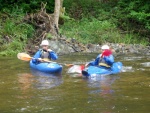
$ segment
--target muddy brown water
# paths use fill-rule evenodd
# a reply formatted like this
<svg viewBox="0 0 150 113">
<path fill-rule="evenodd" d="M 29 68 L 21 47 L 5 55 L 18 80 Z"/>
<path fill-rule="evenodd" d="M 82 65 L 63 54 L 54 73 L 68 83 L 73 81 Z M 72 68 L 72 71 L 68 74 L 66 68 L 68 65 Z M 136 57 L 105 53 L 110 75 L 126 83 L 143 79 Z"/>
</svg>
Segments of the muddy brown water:
<svg viewBox="0 0 150 113">
<path fill-rule="evenodd" d="M 29 62 L 26 62 L 19 60 L 15 57 L 0 57 L 0 113 L 17 113 L 21 112 L 26 113 L 149 113 L 150 111 L 150 75 L 150 56 L 138 55 L 120 55 L 115 58 L 116 61 L 121 61 L 124 65 L 122 72 L 116 75 L 112 75 L 102 76 L 98 80 L 94 79 L 87 79 L 80 77 L 76 77 L 72 74 L 66 73 L 68 67 L 64 66 L 62 76 L 54 76 L 45 74 L 31 70 L 29 66 Z M 97 56 L 97 54 L 75 54 L 69 55 L 60 56 L 58 62 L 65 63 L 69 63 L 80 64 L 89 61 Z"/>
</svg>

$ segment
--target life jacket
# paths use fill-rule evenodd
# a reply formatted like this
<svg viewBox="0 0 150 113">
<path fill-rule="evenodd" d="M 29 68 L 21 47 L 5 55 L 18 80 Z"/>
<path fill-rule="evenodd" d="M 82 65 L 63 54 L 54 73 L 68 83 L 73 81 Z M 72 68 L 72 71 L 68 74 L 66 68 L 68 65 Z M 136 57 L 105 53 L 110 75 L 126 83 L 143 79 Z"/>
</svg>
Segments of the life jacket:
<svg viewBox="0 0 150 113">
<path fill-rule="evenodd" d="M 108 65 L 104 59 L 100 59 L 99 64 L 99 66 L 103 66 L 109 68 L 112 66 Z"/>
<path fill-rule="evenodd" d="M 110 68 L 111 67 L 108 63 L 107 65 L 107 62 L 102 58 L 99 60 L 99 66 L 102 66 Z M 112 54 L 111 50 L 107 49 L 100 55 L 103 57 L 106 56 L 110 56 Z"/>
<path fill-rule="evenodd" d="M 42 59 L 50 61 L 50 59 L 49 52 L 45 51 L 42 49 L 40 53 L 40 56 Z"/>
</svg>

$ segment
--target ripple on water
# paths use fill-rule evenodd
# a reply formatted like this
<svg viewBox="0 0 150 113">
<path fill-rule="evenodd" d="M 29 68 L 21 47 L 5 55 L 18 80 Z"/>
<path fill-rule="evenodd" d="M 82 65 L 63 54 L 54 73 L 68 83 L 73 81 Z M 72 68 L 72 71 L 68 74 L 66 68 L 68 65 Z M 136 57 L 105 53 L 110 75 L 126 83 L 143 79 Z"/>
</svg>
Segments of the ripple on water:
<svg viewBox="0 0 150 113">
<path fill-rule="evenodd" d="M 140 60 L 144 57 L 140 56 L 136 57 L 135 56 L 133 57 L 124 57 L 123 59 L 126 61 L 131 61 Z"/>
<path fill-rule="evenodd" d="M 140 64 L 143 66 L 146 67 L 150 67 L 150 62 L 145 62 Z"/>
<path fill-rule="evenodd" d="M 138 68 L 137 70 L 143 71 L 147 70 L 143 68 Z"/>
<path fill-rule="evenodd" d="M 134 70 L 132 66 L 123 66 L 122 71 L 123 72 L 134 72 Z"/>
</svg>

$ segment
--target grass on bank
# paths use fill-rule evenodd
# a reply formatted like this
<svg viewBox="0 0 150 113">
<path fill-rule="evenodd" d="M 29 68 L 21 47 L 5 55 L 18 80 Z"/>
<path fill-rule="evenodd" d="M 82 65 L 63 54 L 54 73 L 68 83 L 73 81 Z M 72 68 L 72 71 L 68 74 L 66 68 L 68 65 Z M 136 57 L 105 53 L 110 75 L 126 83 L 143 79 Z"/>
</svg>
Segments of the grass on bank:
<svg viewBox="0 0 150 113">
<path fill-rule="evenodd" d="M 0 55 L 4 56 L 9 55 L 13 55 L 21 51 L 23 51 L 24 48 L 27 41 L 30 36 L 31 38 L 34 32 L 34 30 L 32 26 L 23 22 L 22 21 L 23 16 L 20 12 L 20 14 L 12 13 L 14 14 L 8 15 L 7 14 L 5 19 L 1 18 L 0 20 L 1 26 L 0 24 L 1 29 L 0 30 Z M 0 15 L 1 17 L 1 13 Z"/>
<path fill-rule="evenodd" d="M 127 29 L 127 33 L 123 33 L 123 31 L 120 31 L 115 24 L 108 20 L 101 21 L 97 19 L 93 18 L 91 19 L 83 19 L 79 21 L 71 20 L 70 20 L 64 23 L 65 24 L 61 26 L 60 29 L 61 34 L 65 35 L 70 38 L 74 38 L 81 42 L 85 44 L 90 43 L 97 43 L 101 44 L 106 42 L 115 43 L 135 44 L 149 45 L 147 44 L 149 43 L 146 38 L 145 40 L 142 36 L 142 39 L 138 34 L 134 34 L 132 31 L 128 31 Z"/>
</svg>

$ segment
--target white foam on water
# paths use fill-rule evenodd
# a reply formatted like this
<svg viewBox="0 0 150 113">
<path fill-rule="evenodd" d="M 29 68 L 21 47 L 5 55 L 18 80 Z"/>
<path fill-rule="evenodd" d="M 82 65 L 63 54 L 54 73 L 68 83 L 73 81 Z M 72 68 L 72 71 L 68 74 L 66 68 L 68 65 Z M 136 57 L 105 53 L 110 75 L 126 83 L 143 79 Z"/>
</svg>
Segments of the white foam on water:
<svg viewBox="0 0 150 113">
<path fill-rule="evenodd" d="M 121 72 L 134 72 L 134 70 L 132 66 L 123 66 Z"/>
<path fill-rule="evenodd" d="M 145 62 L 140 64 L 143 66 L 146 67 L 150 67 L 150 62 Z"/>
<path fill-rule="evenodd" d="M 145 71 L 145 69 L 143 68 L 140 68 L 138 69 L 137 70 Z"/>
</svg>

